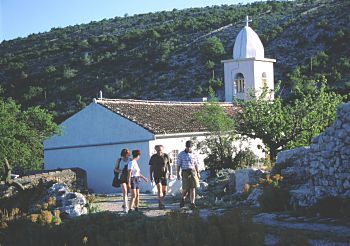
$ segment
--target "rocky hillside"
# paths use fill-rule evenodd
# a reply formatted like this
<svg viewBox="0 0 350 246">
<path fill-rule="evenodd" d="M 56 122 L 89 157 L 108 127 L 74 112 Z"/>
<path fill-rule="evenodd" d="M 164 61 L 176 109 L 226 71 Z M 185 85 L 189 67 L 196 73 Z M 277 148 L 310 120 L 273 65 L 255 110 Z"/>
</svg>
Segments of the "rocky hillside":
<svg viewBox="0 0 350 246">
<path fill-rule="evenodd" d="M 325 76 L 329 84 L 337 86 L 340 91 L 346 92 L 350 87 L 350 48 L 347 43 L 350 38 L 350 1 L 326 1 L 303 0 L 288 2 L 267 1 L 244 5 L 229 5 L 168 11 L 131 16 L 121 17 L 62 28 L 54 28 L 48 32 L 30 35 L 26 37 L 0 43 L 0 84 L 5 90 L 4 97 L 12 97 L 25 106 L 41 105 L 47 108 L 56 115 L 56 120 L 60 121 L 92 101 L 99 90 L 103 91 L 105 97 L 118 98 L 189 100 L 206 96 L 210 80 L 214 74 L 215 79 L 210 82 L 216 89 L 220 90 L 223 67 L 219 60 L 232 58 L 232 49 L 236 35 L 244 25 L 243 21 L 248 14 L 253 19 L 252 28 L 259 34 L 265 47 L 265 57 L 278 59 L 275 67 L 276 81 L 282 79 L 287 86 L 292 86 L 293 82 L 289 75 L 297 65 L 301 65 L 299 73 L 316 80 Z"/>
</svg>

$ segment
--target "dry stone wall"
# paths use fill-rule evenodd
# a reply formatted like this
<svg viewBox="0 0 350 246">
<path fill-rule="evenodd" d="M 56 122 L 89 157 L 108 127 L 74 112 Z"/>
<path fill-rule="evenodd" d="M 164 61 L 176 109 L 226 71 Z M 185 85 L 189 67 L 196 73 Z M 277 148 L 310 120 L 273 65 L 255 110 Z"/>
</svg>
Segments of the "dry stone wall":
<svg viewBox="0 0 350 246">
<path fill-rule="evenodd" d="M 284 185 L 289 189 L 291 198 L 290 203 L 296 208 L 300 208 L 309 207 L 317 203 L 320 198 L 331 196 L 340 196 L 346 198 L 350 198 L 350 102 L 339 105 L 337 110 L 335 122 L 322 133 L 311 140 L 311 145 L 307 147 L 302 147 L 290 150 L 280 152 L 277 157 L 276 164 L 272 172 L 279 173 L 284 177 Z"/>
<path fill-rule="evenodd" d="M 70 190 L 74 191 L 83 192 L 87 192 L 88 189 L 87 184 L 87 180 L 86 171 L 80 168 L 72 168 L 68 169 L 49 170 L 32 172 L 30 175 L 24 176 L 16 179 L 16 181 L 20 183 L 27 189 L 31 189 L 37 187 L 40 182 L 44 184 L 61 183 L 65 184 Z M 1 182 L 0 187 L 0 197 L 10 197 L 17 193 L 16 189 L 13 187 L 9 187 Z"/>
</svg>

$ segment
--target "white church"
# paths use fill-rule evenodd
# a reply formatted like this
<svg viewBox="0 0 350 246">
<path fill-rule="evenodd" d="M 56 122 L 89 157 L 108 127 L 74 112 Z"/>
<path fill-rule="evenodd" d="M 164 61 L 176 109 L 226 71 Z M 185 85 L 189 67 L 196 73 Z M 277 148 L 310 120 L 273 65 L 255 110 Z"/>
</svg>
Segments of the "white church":
<svg viewBox="0 0 350 246">
<path fill-rule="evenodd" d="M 185 148 L 185 142 L 194 137 L 198 139 L 204 138 L 207 130 L 194 119 L 193 114 L 203 108 L 204 102 L 196 102 L 152 101 L 125 99 L 106 99 L 101 96 L 89 105 L 60 124 L 62 131 L 61 135 L 56 135 L 44 141 L 44 164 L 46 169 L 80 167 L 87 171 L 88 185 L 95 193 L 109 193 L 118 191 L 111 186 L 115 161 L 119 158 L 121 150 L 124 148 L 141 150 L 141 156 L 139 162 L 141 171 L 147 178 L 149 174 L 149 167 L 148 162 L 151 155 L 155 153 L 154 145 L 162 144 L 166 153 L 170 154 L 173 160 L 173 174 L 176 175 L 176 168 L 177 154 Z M 239 110 L 232 102 L 233 98 L 249 101 L 248 90 L 252 89 L 259 91 L 263 87 L 274 88 L 273 64 L 276 60 L 264 58 L 264 48 L 257 34 L 249 27 L 247 18 L 246 25 L 239 33 L 235 41 L 233 52 L 233 60 L 224 60 L 225 86 L 225 102 L 220 103 L 226 113 L 232 116 Z M 244 142 L 244 146 L 248 146 L 259 157 L 265 156 L 256 146 L 262 142 L 258 139 Z M 180 181 L 172 180 L 169 184 L 170 192 L 175 192 L 180 186 Z M 152 186 L 143 182 L 141 187 L 141 191 L 152 191 Z M 206 156 L 199 155 L 204 170 L 203 160 Z"/>
</svg>

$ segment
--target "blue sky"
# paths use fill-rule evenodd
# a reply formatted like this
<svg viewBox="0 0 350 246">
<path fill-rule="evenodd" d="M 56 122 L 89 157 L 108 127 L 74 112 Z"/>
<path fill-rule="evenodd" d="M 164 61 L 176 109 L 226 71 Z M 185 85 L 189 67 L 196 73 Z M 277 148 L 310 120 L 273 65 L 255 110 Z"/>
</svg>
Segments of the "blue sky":
<svg viewBox="0 0 350 246">
<path fill-rule="evenodd" d="M 193 7 L 202 7 L 216 5 L 246 3 L 254 0 L 123 0 L 125 1 L 117 0 L 0 0 L 0 41 L 13 39 L 19 37 L 25 37 L 33 33 L 49 31 L 53 27 L 63 27 L 78 24 L 87 23 L 104 19 L 112 18 L 116 16 L 124 16 L 124 14 L 132 15 L 136 14 L 160 11 L 164 10 L 181 9 Z"/>
</svg>

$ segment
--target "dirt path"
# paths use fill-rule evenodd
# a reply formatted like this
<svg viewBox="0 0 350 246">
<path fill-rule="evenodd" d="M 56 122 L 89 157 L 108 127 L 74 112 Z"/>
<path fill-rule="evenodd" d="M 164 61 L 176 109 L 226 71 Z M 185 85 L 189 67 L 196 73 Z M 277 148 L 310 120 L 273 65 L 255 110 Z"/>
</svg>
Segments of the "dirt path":
<svg viewBox="0 0 350 246">
<path fill-rule="evenodd" d="M 140 194 L 140 211 L 144 214 L 151 217 L 158 216 L 164 216 L 167 212 L 180 210 L 179 203 L 172 198 L 166 200 L 165 209 L 163 210 L 158 209 L 158 200 L 156 195 L 148 194 Z M 121 194 L 117 194 L 113 195 L 107 195 L 105 196 L 101 195 L 97 195 L 94 205 L 97 206 L 99 211 L 104 211 L 121 212 L 123 211 L 122 207 L 123 203 Z"/>
<path fill-rule="evenodd" d="M 158 200 L 156 195 L 150 194 L 140 194 L 140 212 L 149 217 L 165 216 L 168 213 L 172 211 L 179 211 L 189 213 L 193 213 L 188 207 L 189 204 L 186 204 L 184 208 L 180 209 L 179 205 L 179 201 L 173 197 L 169 197 L 165 199 L 165 209 L 158 209 Z M 96 196 L 96 200 L 94 206 L 98 206 L 98 211 L 109 211 L 113 212 L 122 213 L 123 211 L 122 204 L 123 206 L 122 198 L 121 194 L 115 194 L 113 195 L 108 195 L 104 196 L 100 195 Z M 212 214 L 221 214 L 225 211 L 222 209 L 202 209 L 202 208 L 195 211 L 203 218 L 207 218 L 206 217 Z"/>
</svg>

